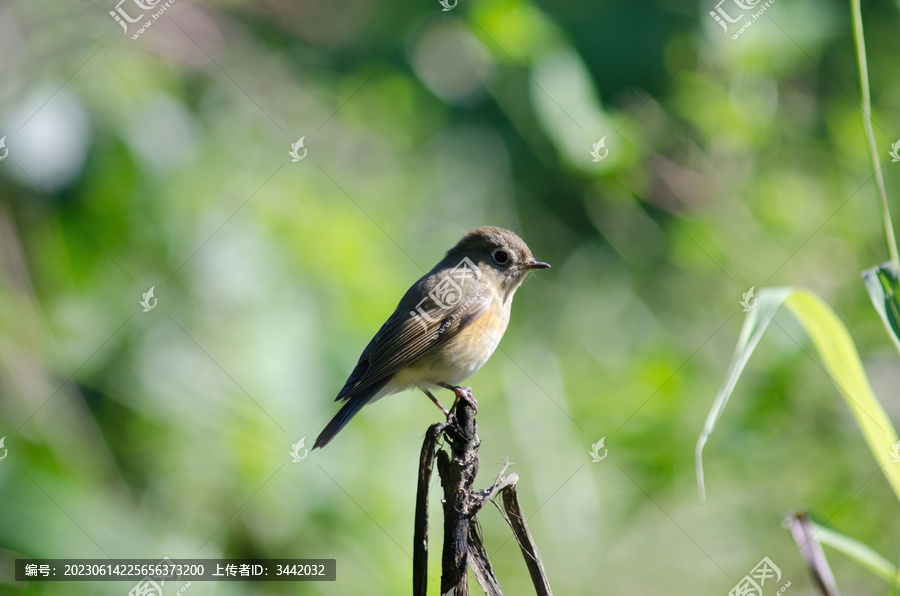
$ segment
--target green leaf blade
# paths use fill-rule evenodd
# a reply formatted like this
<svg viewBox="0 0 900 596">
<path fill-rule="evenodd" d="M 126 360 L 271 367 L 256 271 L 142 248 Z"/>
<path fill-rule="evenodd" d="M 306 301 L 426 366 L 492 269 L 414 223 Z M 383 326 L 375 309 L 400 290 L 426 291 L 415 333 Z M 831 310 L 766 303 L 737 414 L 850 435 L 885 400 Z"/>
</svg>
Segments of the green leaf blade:
<svg viewBox="0 0 900 596">
<path fill-rule="evenodd" d="M 798 288 L 761 289 L 756 307 L 747 317 L 725 380 L 708 415 L 705 427 L 698 441 L 695 455 L 698 481 L 701 499 L 705 500 L 705 487 L 702 468 L 702 451 L 708 438 L 718 421 L 742 371 L 772 317 L 781 305 L 785 304 L 810 337 L 823 362 L 823 369 L 830 377 L 847 403 L 874 457 L 896 495 L 900 500 L 900 466 L 891 459 L 891 446 L 898 441 L 897 432 L 871 388 L 854 343 L 846 327 L 828 305 L 809 291 Z"/>
<path fill-rule="evenodd" d="M 899 351 L 900 349 L 900 282 L 898 272 L 892 262 L 887 262 L 862 272 L 863 279 L 874 307 L 878 313 Z"/>
</svg>

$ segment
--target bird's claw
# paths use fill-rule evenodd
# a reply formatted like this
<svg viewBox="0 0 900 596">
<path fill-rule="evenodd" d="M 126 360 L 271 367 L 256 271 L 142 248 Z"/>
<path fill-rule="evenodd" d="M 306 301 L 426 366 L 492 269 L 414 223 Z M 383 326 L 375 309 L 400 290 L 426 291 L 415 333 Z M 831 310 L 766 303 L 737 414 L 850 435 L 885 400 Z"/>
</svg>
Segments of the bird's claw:
<svg viewBox="0 0 900 596">
<path fill-rule="evenodd" d="M 459 401 L 462 399 L 472 408 L 475 413 L 477 413 L 477 401 L 473 396 L 471 387 L 465 387 L 455 386 L 444 383 L 438 383 L 438 385 L 446 389 L 453 391 L 455 395 L 455 399 L 453 405 L 450 409 L 452 412 L 457 406 Z"/>
<path fill-rule="evenodd" d="M 470 387 L 454 387 L 454 393 L 456 394 L 457 400 L 462 399 L 477 413 L 477 400 L 473 397 L 472 391 Z"/>
</svg>

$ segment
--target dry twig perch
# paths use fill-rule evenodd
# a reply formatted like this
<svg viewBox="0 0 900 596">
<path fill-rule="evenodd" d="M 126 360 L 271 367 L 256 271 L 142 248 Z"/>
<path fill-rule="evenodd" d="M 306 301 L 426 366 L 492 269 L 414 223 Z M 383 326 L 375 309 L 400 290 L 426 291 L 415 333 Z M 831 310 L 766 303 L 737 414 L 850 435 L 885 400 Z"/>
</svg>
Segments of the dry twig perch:
<svg viewBox="0 0 900 596">
<path fill-rule="evenodd" d="M 552 596 L 545 570 L 520 508 L 515 488 L 518 476 L 514 474 L 504 475 L 509 463 L 505 465 L 492 486 L 479 492 L 472 489 L 479 467 L 478 452 L 479 444 L 474 409 L 464 400 L 459 400 L 454 415 L 445 423 L 433 424 L 427 431 L 421 452 L 415 513 L 413 565 L 413 596 L 425 596 L 427 587 L 428 529 L 428 493 L 436 459 L 443 492 L 444 532 L 442 560 L 441 594 L 451 593 L 455 596 L 469 596 L 468 567 L 472 568 L 475 577 L 488 596 L 502 596 L 502 591 L 484 546 L 476 515 L 487 502 L 498 493 L 502 494 L 506 518 L 520 546 L 538 596 Z M 443 436 L 447 449 L 438 451 L 438 441 Z"/>
</svg>

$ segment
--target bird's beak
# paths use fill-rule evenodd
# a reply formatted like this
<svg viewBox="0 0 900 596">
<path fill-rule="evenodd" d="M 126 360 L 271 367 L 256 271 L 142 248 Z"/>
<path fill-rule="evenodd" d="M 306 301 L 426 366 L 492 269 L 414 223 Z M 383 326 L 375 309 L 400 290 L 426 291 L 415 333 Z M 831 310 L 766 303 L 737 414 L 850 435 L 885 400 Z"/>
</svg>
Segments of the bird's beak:
<svg viewBox="0 0 900 596">
<path fill-rule="evenodd" d="M 529 270 L 536 269 L 541 269 L 550 268 L 551 266 L 547 263 L 539 261 L 532 260 L 524 263 L 525 268 Z"/>
</svg>

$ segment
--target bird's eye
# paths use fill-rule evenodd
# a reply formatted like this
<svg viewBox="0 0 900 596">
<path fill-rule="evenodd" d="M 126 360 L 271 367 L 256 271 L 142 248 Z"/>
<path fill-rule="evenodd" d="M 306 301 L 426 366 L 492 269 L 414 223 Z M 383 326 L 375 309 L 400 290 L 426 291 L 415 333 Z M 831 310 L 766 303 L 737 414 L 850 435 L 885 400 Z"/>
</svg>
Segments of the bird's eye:
<svg viewBox="0 0 900 596">
<path fill-rule="evenodd" d="M 506 264 L 509 260 L 509 254 L 505 250 L 497 248 L 492 253 L 492 257 L 496 263 L 501 264 Z"/>
</svg>

